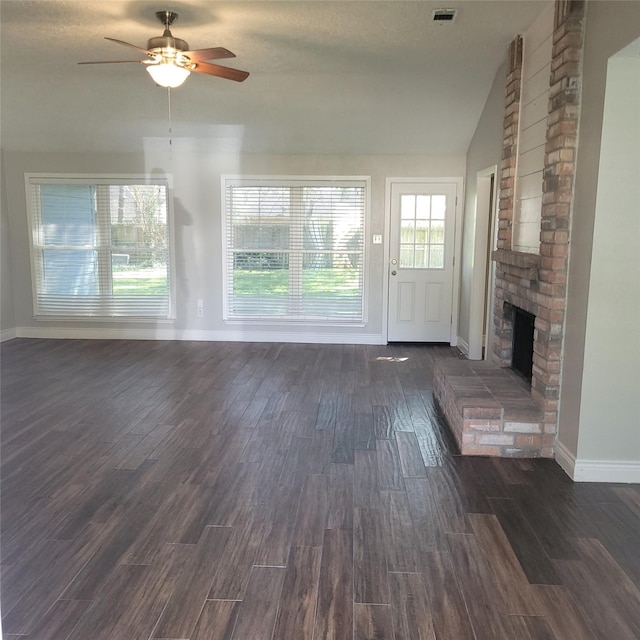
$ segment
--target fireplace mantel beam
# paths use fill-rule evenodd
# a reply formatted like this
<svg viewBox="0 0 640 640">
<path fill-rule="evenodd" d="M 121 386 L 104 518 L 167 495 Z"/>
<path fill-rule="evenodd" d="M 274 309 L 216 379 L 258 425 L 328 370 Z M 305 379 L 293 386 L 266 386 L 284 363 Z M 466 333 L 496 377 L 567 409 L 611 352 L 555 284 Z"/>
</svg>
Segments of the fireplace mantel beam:
<svg viewBox="0 0 640 640">
<path fill-rule="evenodd" d="M 507 250 L 495 250 L 492 255 L 492 259 L 496 262 L 498 269 L 502 269 L 506 273 L 511 274 L 519 278 L 533 282 L 538 281 L 538 273 L 541 259 L 539 255 L 530 253 Z"/>
</svg>

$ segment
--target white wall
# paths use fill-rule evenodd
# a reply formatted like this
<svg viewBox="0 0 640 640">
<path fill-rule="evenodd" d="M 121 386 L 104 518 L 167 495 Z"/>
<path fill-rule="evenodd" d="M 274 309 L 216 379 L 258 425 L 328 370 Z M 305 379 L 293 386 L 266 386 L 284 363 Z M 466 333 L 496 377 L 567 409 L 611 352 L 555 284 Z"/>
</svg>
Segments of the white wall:
<svg viewBox="0 0 640 640">
<path fill-rule="evenodd" d="M 624 52 L 613 57 L 608 66 L 601 150 L 587 314 L 578 459 L 635 460 L 639 462 L 638 479 L 640 483 L 640 145 L 640 43 L 635 57 L 624 57 Z M 607 438 L 601 437 L 606 430 Z"/>
<path fill-rule="evenodd" d="M 477 185 L 477 173 L 494 165 L 498 167 L 497 181 L 499 181 L 500 164 L 501 160 L 506 70 L 504 63 L 497 71 L 483 110 L 468 150 L 466 159 L 465 198 L 461 272 L 459 334 L 462 344 L 478 344 L 482 339 L 484 302 L 487 226 L 489 222 L 487 212 L 479 217 L 476 207 Z"/>
<path fill-rule="evenodd" d="M 620 164 L 615 158 L 624 158 L 623 149 L 633 149 L 632 126 L 617 130 L 616 117 L 622 117 L 623 105 L 610 94 L 606 116 L 604 107 L 609 58 L 640 36 L 640 2 L 588 2 L 587 11 L 582 86 L 582 101 L 570 250 L 567 305 L 557 452 L 559 460 L 575 479 L 624 479 L 637 472 L 640 461 L 634 439 L 640 430 L 636 396 L 630 398 L 630 386 L 638 375 L 638 356 L 630 369 L 636 348 L 638 299 L 631 290 L 636 280 L 630 275 L 637 266 L 637 223 L 639 215 L 637 200 L 638 170 L 632 163 Z M 615 289 L 614 278 L 622 278 L 629 286 L 623 295 Z M 609 395 L 617 396 L 615 402 L 608 400 Z"/>
<path fill-rule="evenodd" d="M 308 156 L 224 155 L 210 152 L 202 140 L 174 139 L 172 153 L 168 154 L 168 140 L 147 140 L 147 154 L 65 154 L 5 152 L 5 165 L 15 299 L 15 320 L 19 335 L 110 336 L 116 328 L 122 336 L 138 337 L 142 335 L 196 339 L 242 339 L 377 342 L 382 341 L 382 294 L 384 245 L 371 245 L 371 234 L 384 234 L 384 214 L 385 180 L 387 176 L 430 177 L 463 176 L 465 157 L 394 156 Z M 291 327 L 276 325 L 244 329 L 222 322 L 222 285 L 220 179 L 221 174 L 272 175 L 371 175 L 371 213 L 367 231 L 369 268 L 368 321 L 365 327 Z M 90 322 L 37 322 L 33 317 L 24 181 L 24 172 L 75 173 L 152 173 L 173 175 L 176 244 L 177 318 L 174 323 L 130 324 Z M 196 317 L 196 301 L 199 297 L 204 300 L 204 318 Z"/>
<path fill-rule="evenodd" d="M 4 160 L 3 155 L 0 151 L 0 340 L 14 337 L 15 321 L 10 253 L 10 241 L 8 212 L 4 174 Z"/>
</svg>

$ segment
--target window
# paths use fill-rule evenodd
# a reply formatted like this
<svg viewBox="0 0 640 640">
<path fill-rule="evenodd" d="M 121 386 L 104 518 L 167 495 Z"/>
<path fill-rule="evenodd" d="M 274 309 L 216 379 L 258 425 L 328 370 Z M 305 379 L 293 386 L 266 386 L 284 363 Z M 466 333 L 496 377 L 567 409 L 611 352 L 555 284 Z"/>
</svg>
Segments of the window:
<svg viewBox="0 0 640 640">
<path fill-rule="evenodd" d="M 172 318 L 170 254 L 170 228 L 168 210 L 168 186 L 166 180 L 49 177 L 27 176 L 27 197 L 29 205 L 35 316 L 118 318 Z"/>
<path fill-rule="evenodd" d="M 364 225 L 368 186 L 368 179 L 274 179 L 224 178 L 225 204 L 225 320 L 247 320 L 302 321 L 360 325 L 364 320 Z"/>
</svg>

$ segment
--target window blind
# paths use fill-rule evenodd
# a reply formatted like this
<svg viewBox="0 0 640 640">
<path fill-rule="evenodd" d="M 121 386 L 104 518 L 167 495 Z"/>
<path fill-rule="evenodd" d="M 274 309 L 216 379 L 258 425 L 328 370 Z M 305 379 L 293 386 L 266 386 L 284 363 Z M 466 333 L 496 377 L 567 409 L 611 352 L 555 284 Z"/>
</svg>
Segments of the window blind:
<svg viewBox="0 0 640 640">
<path fill-rule="evenodd" d="M 364 296 L 364 236 L 366 189 L 366 180 L 273 180 L 229 179 L 225 185 L 225 320 L 273 320 L 290 322 L 303 321 L 338 323 L 359 323 L 363 322 Z"/>
<path fill-rule="evenodd" d="M 35 316 L 125 318 L 170 318 L 172 313 L 170 271 L 170 240 L 168 212 L 168 190 L 166 182 L 150 184 L 130 181 L 31 177 L 28 181 Z"/>
</svg>

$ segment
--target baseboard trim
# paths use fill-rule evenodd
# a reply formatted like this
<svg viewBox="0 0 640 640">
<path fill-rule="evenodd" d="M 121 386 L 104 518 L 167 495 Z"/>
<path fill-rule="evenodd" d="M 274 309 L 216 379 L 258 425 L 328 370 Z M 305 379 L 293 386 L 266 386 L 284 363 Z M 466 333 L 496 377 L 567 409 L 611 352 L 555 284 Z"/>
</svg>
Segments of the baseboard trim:
<svg viewBox="0 0 640 640">
<path fill-rule="evenodd" d="M 22 327 L 16 329 L 13 337 L 28 338 L 57 339 L 150 340 L 168 340 L 218 342 L 269 342 L 323 344 L 366 344 L 377 345 L 384 344 L 381 334 L 364 334 L 303 332 L 275 332 L 255 330 L 232 329 L 228 330 L 188 330 L 169 328 L 144 329 L 140 328 L 84 328 L 62 327 Z"/>
<path fill-rule="evenodd" d="M 612 461 L 590 460 L 582 460 L 578 459 L 575 463 L 573 481 L 578 482 L 626 483 L 640 483 L 640 462 L 634 461 Z"/>
<path fill-rule="evenodd" d="M 468 357 L 469 353 L 469 346 L 467 342 L 462 338 L 459 335 L 457 338 L 457 343 L 455 346 L 460 350 L 462 354 Z"/>
<path fill-rule="evenodd" d="M 17 337 L 17 332 L 16 328 L 12 328 L 8 329 L 2 330 L 0 332 L 0 342 L 11 340 Z"/>
<path fill-rule="evenodd" d="M 555 448 L 556 460 L 566 473 L 576 482 L 626 483 L 640 483 L 640 461 L 614 461 L 577 459 L 561 442 L 556 442 Z"/>
<path fill-rule="evenodd" d="M 574 473 L 576 460 L 574 455 L 560 442 L 556 440 L 555 445 L 555 457 L 556 461 L 565 472 L 572 479 L 574 479 Z"/>
</svg>

